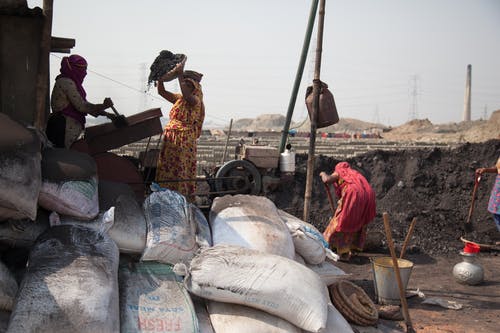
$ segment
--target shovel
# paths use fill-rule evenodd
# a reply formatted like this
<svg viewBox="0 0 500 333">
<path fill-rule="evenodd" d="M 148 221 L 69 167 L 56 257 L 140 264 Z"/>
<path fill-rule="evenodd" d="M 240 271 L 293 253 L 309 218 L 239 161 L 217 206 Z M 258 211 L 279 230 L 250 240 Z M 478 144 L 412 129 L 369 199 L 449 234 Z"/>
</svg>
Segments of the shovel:
<svg viewBox="0 0 500 333">
<path fill-rule="evenodd" d="M 470 232 L 474 229 L 471 222 L 471 218 L 474 208 L 475 199 L 477 190 L 481 179 L 481 175 L 477 173 L 475 175 L 475 180 L 474 185 L 471 202 L 471 206 L 470 207 L 468 216 L 464 226 L 466 232 Z"/>
</svg>

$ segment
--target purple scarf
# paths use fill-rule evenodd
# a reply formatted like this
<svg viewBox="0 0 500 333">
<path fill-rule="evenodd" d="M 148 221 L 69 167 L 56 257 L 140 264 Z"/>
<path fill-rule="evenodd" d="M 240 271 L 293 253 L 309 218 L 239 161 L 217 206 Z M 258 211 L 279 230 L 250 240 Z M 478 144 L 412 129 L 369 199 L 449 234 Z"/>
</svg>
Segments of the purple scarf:
<svg viewBox="0 0 500 333">
<path fill-rule="evenodd" d="M 82 85 L 84 79 L 87 73 L 87 64 L 86 60 L 82 57 L 76 54 L 68 57 L 63 57 L 61 64 L 60 72 L 61 74 L 56 77 L 56 80 L 63 77 L 71 79 L 75 83 L 77 90 L 83 99 L 86 100 L 86 93 Z M 85 114 L 76 110 L 72 104 L 70 104 L 60 112 L 64 113 L 63 114 L 76 120 L 84 127 L 86 122 L 85 118 Z"/>
</svg>

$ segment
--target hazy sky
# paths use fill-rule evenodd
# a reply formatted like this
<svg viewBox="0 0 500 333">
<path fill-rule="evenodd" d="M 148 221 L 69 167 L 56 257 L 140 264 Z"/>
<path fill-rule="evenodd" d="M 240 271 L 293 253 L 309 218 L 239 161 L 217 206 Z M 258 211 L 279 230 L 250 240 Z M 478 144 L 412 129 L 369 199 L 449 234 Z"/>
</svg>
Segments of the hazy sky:
<svg viewBox="0 0 500 333">
<path fill-rule="evenodd" d="M 54 0 L 53 36 L 77 39 L 72 52 L 84 56 L 89 64 L 89 74 L 84 83 L 90 102 L 100 102 L 107 96 L 112 98 L 119 112 L 128 115 L 159 106 L 167 117 L 171 105 L 158 96 L 154 87 L 145 93 L 149 67 L 162 49 L 189 56 L 185 67 L 204 73 L 202 83 L 206 108 L 206 123 L 228 126 L 230 119 L 253 118 L 261 114 L 281 114 L 286 115 L 305 35 L 311 2 L 303 0 L 144 0 L 140 1 L 126 0 Z M 329 85 L 334 95 L 340 118 L 353 118 L 397 126 L 416 116 L 420 119 L 427 118 L 435 124 L 462 121 L 467 65 L 472 64 L 472 119 L 484 118 L 500 108 L 500 0 L 327 0 L 321 71 L 321 79 Z M 317 31 L 315 27 L 293 117 L 294 122 L 307 118 L 304 100 L 305 88 L 313 81 Z M 64 54 L 54 53 L 51 57 L 51 83 L 59 70 L 60 59 Z M 42 0 L 30 0 L 29 7 L 42 6 Z M 169 84 L 170 89 L 178 89 L 176 84 Z"/>
</svg>

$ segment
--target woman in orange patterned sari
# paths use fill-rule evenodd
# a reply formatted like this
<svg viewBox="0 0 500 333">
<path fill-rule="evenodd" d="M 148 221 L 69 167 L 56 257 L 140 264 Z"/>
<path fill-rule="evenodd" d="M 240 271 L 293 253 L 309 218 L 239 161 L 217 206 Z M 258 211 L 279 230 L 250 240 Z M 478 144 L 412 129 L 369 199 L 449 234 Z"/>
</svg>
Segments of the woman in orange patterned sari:
<svg viewBox="0 0 500 333">
<path fill-rule="evenodd" d="M 203 74 L 192 71 L 184 70 L 185 59 L 176 69 L 160 78 L 158 82 L 158 93 L 173 105 L 169 114 L 169 123 L 164 127 L 162 145 L 158 159 L 156 175 L 156 182 L 162 186 L 178 192 L 186 197 L 189 201 L 193 201 L 196 184 L 194 181 L 181 181 L 196 178 L 196 166 L 197 140 L 200 136 L 205 114 L 202 89 L 200 83 Z M 173 80 L 177 76 L 182 94 L 178 94 L 166 91 L 163 82 Z M 173 182 L 164 182 L 168 180 L 182 180 Z"/>
<path fill-rule="evenodd" d="M 366 232 L 367 224 L 373 220 L 376 214 L 375 194 L 368 182 L 359 172 L 351 168 L 347 162 L 340 162 L 336 166 L 332 174 L 329 175 L 324 172 L 319 173 L 324 183 L 333 183 L 336 195 L 339 199 L 335 213 L 323 234 L 332 249 L 335 249 L 341 260 L 348 261 L 353 251 L 362 251 L 366 238 Z"/>
</svg>

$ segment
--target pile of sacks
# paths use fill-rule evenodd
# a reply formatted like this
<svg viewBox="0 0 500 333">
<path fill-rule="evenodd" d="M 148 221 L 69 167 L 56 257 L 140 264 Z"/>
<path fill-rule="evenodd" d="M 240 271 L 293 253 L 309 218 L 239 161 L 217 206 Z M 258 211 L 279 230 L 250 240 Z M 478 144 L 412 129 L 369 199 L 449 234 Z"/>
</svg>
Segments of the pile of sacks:
<svg viewBox="0 0 500 333">
<path fill-rule="evenodd" d="M 24 151 L 17 146 L 7 155 L 2 150 L 1 183 L 13 175 L 29 177 L 11 177 L 7 196 L 2 185 L 0 204 L 0 253 L 5 260 L 14 249 L 25 249 L 29 254 L 21 269 L 0 263 L 0 332 L 222 332 L 352 332 L 351 327 L 331 303 L 327 287 L 347 275 L 334 265 L 335 255 L 329 251 L 321 234 L 311 225 L 279 209 L 265 197 L 241 195 L 219 197 L 214 200 L 207 220 L 202 212 L 177 192 L 158 188 L 139 203 L 133 193 L 98 180 L 92 160 L 67 150 Z"/>
</svg>

